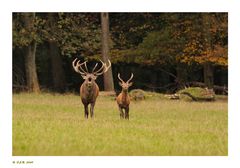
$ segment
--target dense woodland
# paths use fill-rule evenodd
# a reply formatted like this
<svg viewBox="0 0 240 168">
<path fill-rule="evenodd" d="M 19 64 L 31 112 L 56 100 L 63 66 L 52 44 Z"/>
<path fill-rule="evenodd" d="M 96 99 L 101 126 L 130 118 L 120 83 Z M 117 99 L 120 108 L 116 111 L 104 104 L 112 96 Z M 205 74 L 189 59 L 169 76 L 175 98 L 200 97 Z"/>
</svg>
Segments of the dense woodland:
<svg viewBox="0 0 240 168">
<path fill-rule="evenodd" d="M 112 70 L 107 74 L 98 78 L 97 81 L 101 90 L 119 90 L 117 75 L 119 71 L 124 80 L 130 77 L 131 71 L 134 75 L 134 84 L 131 89 L 138 88 L 146 90 L 167 93 L 173 93 L 182 88 L 190 86 L 197 86 L 213 88 L 216 93 L 225 94 L 228 83 L 228 13 L 13 13 L 13 67 L 13 91 L 20 91 L 41 92 L 39 91 L 67 92 L 78 91 L 80 83 L 84 82 L 79 74 L 75 73 L 72 67 L 72 61 L 76 58 L 82 60 L 89 60 L 88 64 L 91 68 L 100 58 L 105 62 L 108 57 L 112 63 Z M 103 46 L 107 47 L 107 57 L 103 55 Z M 108 41 L 104 40 L 104 30 L 108 37 Z"/>
</svg>

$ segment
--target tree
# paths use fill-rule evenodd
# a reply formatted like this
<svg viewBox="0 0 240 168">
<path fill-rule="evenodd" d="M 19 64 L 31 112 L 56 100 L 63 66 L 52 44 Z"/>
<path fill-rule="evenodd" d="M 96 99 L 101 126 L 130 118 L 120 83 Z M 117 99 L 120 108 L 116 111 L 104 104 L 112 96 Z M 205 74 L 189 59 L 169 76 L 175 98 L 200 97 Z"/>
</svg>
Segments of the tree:
<svg viewBox="0 0 240 168">
<path fill-rule="evenodd" d="M 211 62 L 209 61 L 205 61 L 203 64 L 204 83 L 205 83 L 208 88 L 212 89 L 214 84 L 214 77 L 213 72 L 214 68 Z M 212 50 L 213 46 L 212 40 L 213 40 L 211 35 L 210 32 L 210 20 L 209 15 L 203 14 L 202 16 L 203 28 L 203 32 L 206 40 L 206 44 L 205 45 L 207 49 Z"/>
<path fill-rule="evenodd" d="M 102 13 L 100 18 L 98 13 L 37 13 L 34 17 L 34 24 L 31 30 L 27 30 L 24 20 L 25 13 L 15 13 L 13 16 L 13 54 L 16 59 L 14 63 L 19 68 L 23 69 L 23 63 L 20 62 L 23 51 L 29 46 L 34 46 L 28 51 L 34 51 L 38 45 L 37 58 L 37 69 L 41 85 L 59 91 L 65 88 L 66 80 L 71 88 L 72 79 L 77 81 L 77 79 L 70 77 L 72 72 L 71 63 L 72 59 L 76 57 L 82 60 L 96 60 L 101 59 L 105 62 L 107 62 L 108 57 L 120 72 L 123 64 L 129 64 L 135 73 L 141 73 L 147 68 L 151 77 L 149 75 L 147 79 L 142 80 L 137 87 L 142 87 L 142 82 L 153 82 L 153 87 L 164 88 L 171 83 L 171 89 L 177 85 L 182 86 L 193 81 L 204 81 L 209 86 L 214 82 L 220 84 L 227 84 L 225 74 L 222 80 L 217 75 L 217 80 L 212 77 L 219 69 L 226 74 L 227 64 L 227 13 L 130 13 Z M 104 76 L 105 91 L 110 86 L 109 90 L 113 90 L 112 73 L 110 69 Z M 26 79 L 26 73 L 20 73 L 23 74 Z M 156 73 L 154 78 L 153 69 Z M 207 68 L 208 63 L 211 67 Z M 106 76 L 110 73 L 110 77 Z M 117 74 L 117 71 L 112 72 Z M 209 77 L 209 82 L 206 81 Z M 205 80 L 203 75 L 205 73 Z M 162 91 L 163 89 L 157 89 Z"/>
<path fill-rule="evenodd" d="M 25 57 L 25 68 L 27 87 L 28 87 L 28 91 L 34 92 L 38 92 L 40 91 L 37 74 L 36 67 L 36 50 L 37 44 L 36 40 L 32 39 L 31 39 L 27 45 L 25 47 L 25 52 L 26 50 Z M 34 25 L 35 13 L 25 13 L 23 16 L 24 27 L 22 31 L 25 31 L 29 33 L 34 35 Z"/>
<path fill-rule="evenodd" d="M 108 13 L 101 13 L 101 18 L 102 36 L 102 57 L 104 62 L 108 62 L 107 61 L 109 58 L 109 18 Z M 114 87 L 112 73 L 112 68 L 110 67 L 108 71 L 105 73 L 104 74 L 104 90 L 107 91 L 114 91 Z"/>
<path fill-rule="evenodd" d="M 49 52 L 51 63 L 51 71 L 52 75 L 53 87 L 54 91 L 61 92 L 63 92 L 64 91 L 66 82 L 65 77 L 63 66 L 62 58 L 60 54 L 60 50 L 58 44 L 58 43 L 56 40 L 56 38 L 50 38 L 48 39 L 49 47 Z M 48 14 L 49 28 L 52 30 L 56 30 L 56 27 L 55 20 L 57 20 L 57 13 L 50 13 Z"/>
<path fill-rule="evenodd" d="M 99 14 L 95 13 L 58 13 L 58 19 L 55 21 L 56 27 L 54 30 L 50 29 L 47 34 L 48 34 L 48 38 L 53 38 L 57 41 L 62 55 L 71 57 L 73 55 L 80 55 L 86 58 L 87 59 L 92 55 L 95 53 L 100 53 L 101 49 L 101 29 L 99 25 L 101 23 L 99 18 Z"/>
<path fill-rule="evenodd" d="M 194 62 L 201 64 L 205 62 L 210 62 L 215 65 L 227 66 L 227 13 L 200 13 L 196 14 L 182 15 L 178 22 L 174 23 L 175 27 L 178 25 L 183 28 L 176 31 L 176 35 L 180 38 L 184 37 L 184 45 L 183 52 L 178 55 L 179 59 L 183 62 L 189 63 Z"/>
<path fill-rule="evenodd" d="M 138 45 L 137 52 L 138 55 L 137 59 L 139 63 L 150 64 L 148 65 L 160 64 L 164 65 L 165 64 L 172 65 L 176 66 L 177 76 L 177 81 L 185 81 L 187 73 L 186 74 L 187 65 L 197 64 L 202 66 L 204 70 L 204 81 L 207 87 L 212 88 L 214 80 L 213 76 L 214 65 L 227 66 L 227 14 L 223 13 L 200 13 L 196 14 L 177 14 L 169 15 L 165 17 L 165 24 L 160 30 L 148 32 L 146 37 L 143 38 L 143 42 Z"/>
<path fill-rule="evenodd" d="M 179 56 L 183 61 L 188 63 L 195 62 L 199 63 L 203 66 L 204 82 L 208 88 L 213 88 L 214 82 L 214 65 L 220 65 L 224 67 L 227 66 L 227 13 L 201 13 L 191 17 L 198 17 L 198 20 L 194 22 L 193 19 L 190 23 L 188 20 L 189 30 L 184 31 L 187 34 L 180 33 L 186 37 L 186 44 L 183 51 L 183 54 Z"/>
<path fill-rule="evenodd" d="M 51 69 L 43 72 L 50 72 L 52 75 L 51 79 L 49 80 L 53 86 L 52 88 L 56 91 L 63 91 L 65 87 L 66 81 L 64 72 L 63 67 L 62 57 L 70 57 L 77 56 L 81 55 L 84 59 L 88 59 L 93 53 L 100 52 L 101 38 L 100 39 L 101 32 L 100 25 L 99 27 L 100 21 L 99 14 L 93 13 L 89 14 L 85 13 L 77 14 L 79 13 L 37 13 L 34 17 L 31 24 L 27 30 L 24 20 L 24 17 L 26 17 L 27 13 L 13 13 L 13 52 L 21 51 L 25 48 L 29 48 L 27 50 L 35 53 L 36 46 L 37 44 L 44 49 L 48 49 L 48 51 L 41 52 L 38 56 L 38 60 L 40 64 L 35 68 L 42 72 L 41 67 L 42 69 L 43 61 L 48 61 L 48 56 L 51 60 L 49 61 Z M 27 82 L 29 78 L 25 72 L 24 76 Z M 48 78 L 48 75 L 40 74 L 44 77 Z M 32 55 L 29 51 L 27 55 Z M 45 82 L 46 80 L 40 80 Z M 14 56 L 16 55 L 14 52 Z"/>
</svg>

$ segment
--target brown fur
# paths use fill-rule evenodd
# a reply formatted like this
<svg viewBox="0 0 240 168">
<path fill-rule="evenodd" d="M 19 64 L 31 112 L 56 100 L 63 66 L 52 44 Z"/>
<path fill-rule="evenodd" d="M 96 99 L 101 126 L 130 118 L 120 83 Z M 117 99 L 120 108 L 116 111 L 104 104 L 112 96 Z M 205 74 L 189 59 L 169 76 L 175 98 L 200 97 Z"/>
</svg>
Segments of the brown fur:
<svg viewBox="0 0 240 168">
<path fill-rule="evenodd" d="M 117 96 L 117 100 L 116 98 L 118 104 L 121 108 L 125 108 L 129 107 L 130 102 L 130 98 L 127 92 L 123 92 L 123 91 Z"/>
<path fill-rule="evenodd" d="M 101 75 L 107 71 L 111 66 L 111 63 L 109 59 L 108 62 L 109 65 L 108 65 L 100 60 L 100 61 L 102 64 L 102 65 L 98 70 L 94 70 L 97 68 L 98 63 L 96 63 L 91 73 L 88 70 L 87 66 L 86 61 L 82 63 L 76 58 L 75 58 L 72 63 L 73 68 L 77 73 L 81 74 L 82 78 L 85 80 L 81 86 L 80 89 L 80 95 L 82 102 L 84 106 L 84 112 L 85 118 L 88 118 L 89 112 L 88 106 L 90 103 L 90 114 L 93 119 L 94 113 L 94 109 L 95 103 L 99 93 L 99 88 L 96 82 L 95 81 L 97 78 L 97 76 Z M 85 68 L 81 67 L 84 66 Z"/>
<path fill-rule="evenodd" d="M 87 87 L 85 82 L 81 85 L 80 90 L 80 96 L 83 104 L 85 105 L 85 104 L 87 105 L 91 103 L 95 103 L 96 100 L 99 94 L 99 88 L 98 86 L 94 81 L 93 86 L 88 88 L 88 85 Z"/>
<path fill-rule="evenodd" d="M 128 94 L 128 91 L 123 91 L 117 96 L 116 100 L 119 108 L 120 113 L 120 117 L 121 119 L 126 118 L 124 119 L 129 119 L 129 112 L 130 98 Z"/>
<path fill-rule="evenodd" d="M 94 115 L 94 108 L 96 100 L 99 94 L 99 88 L 95 81 L 92 79 L 90 83 L 88 80 L 90 78 L 91 78 L 90 74 L 89 76 L 86 76 L 86 78 L 83 84 L 81 85 L 80 90 L 80 95 L 82 102 L 84 106 L 85 116 L 85 118 L 88 118 L 89 112 L 88 106 L 90 103 L 90 116 L 93 117 Z"/>
<path fill-rule="evenodd" d="M 120 78 L 120 74 L 118 74 L 118 78 L 122 81 L 118 83 L 120 84 L 119 85 L 123 88 L 122 89 L 121 93 L 117 96 L 116 100 L 119 108 L 120 113 L 120 117 L 121 119 L 126 118 L 124 119 L 129 119 L 129 112 L 130 98 L 128 94 L 128 89 L 132 84 L 132 82 L 129 83 L 130 79 L 131 80 L 133 76 L 133 73 L 130 78 L 127 82 L 125 82 Z"/>
</svg>

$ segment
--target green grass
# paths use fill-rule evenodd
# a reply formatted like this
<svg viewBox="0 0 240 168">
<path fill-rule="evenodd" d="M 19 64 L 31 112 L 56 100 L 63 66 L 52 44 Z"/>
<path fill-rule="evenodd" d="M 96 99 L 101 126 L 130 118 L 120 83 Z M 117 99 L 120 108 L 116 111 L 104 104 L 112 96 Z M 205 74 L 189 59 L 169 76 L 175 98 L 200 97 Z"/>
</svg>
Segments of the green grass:
<svg viewBox="0 0 240 168">
<path fill-rule="evenodd" d="M 153 98 L 138 102 L 132 102 L 130 106 L 130 121 L 120 120 L 117 106 L 112 97 L 98 97 L 95 109 L 95 119 L 84 120 L 83 108 L 79 96 L 71 94 L 62 95 L 56 94 L 32 94 L 22 93 L 20 94 L 13 94 L 13 155 L 17 156 L 22 155 L 61 155 L 65 156 L 70 155 L 112 155 L 116 156 L 121 155 L 228 155 L 228 122 L 227 101 L 221 101 L 202 103 L 167 100 L 163 100 L 158 98 Z"/>
</svg>

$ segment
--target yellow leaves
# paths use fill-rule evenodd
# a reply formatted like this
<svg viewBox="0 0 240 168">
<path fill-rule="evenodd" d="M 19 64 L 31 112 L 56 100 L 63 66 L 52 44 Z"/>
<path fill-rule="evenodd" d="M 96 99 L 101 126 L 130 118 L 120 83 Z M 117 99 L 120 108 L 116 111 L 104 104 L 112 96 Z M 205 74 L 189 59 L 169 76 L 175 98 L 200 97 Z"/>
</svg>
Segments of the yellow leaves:
<svg viewBox="0 0 240 168">
<path fill-rule="evenodd" d="M 204 48 L 204 44 L 200 43 L 197 43 L 199 42 L 194 40 L 192 41 L 191 41 L 187 44 L 186 45 L 181 56 L 176 57 L 176 60 L 182 62 L 186 63 L 195 62 L 202 64 L 205 62 L 211 62 L 214 64 L 222 65 L 223 66 L 227 66 L 228 64 L 228 59 L 227 46 L 216 45 L 215 44 L 213 48 L 208 47 L 210 46 L 205 46 Z"/>
</svg>

